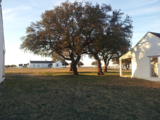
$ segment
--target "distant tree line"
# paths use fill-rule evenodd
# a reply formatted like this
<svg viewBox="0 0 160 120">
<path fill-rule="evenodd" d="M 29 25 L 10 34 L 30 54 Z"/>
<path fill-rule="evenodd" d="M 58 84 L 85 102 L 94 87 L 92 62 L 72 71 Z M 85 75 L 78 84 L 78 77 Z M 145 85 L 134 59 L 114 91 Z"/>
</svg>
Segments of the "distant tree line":
<svg viewBox="0 0 160 120">
<path fill-rule="evenodd" d="M 32 22 L 30 26 L 26 29 L 26 35 L 22 39 L 22 43 L 20 48 L 26 51 L 30 51 L 37 55 L 53 57 L 56 56 L 63 58 L 62 64 L 66 67 L 65 60 L 71 61 L 71 70 L 73 71 L 73 75 L 78 75 L 77 66 L 80 60 L 82 55 L 86 54 L 90 57 L 95 59 L 97 63 L 97 75 L 103 75 L 106 70 L 110 60 L 118 58 L 129 50 L 131 46 L 132 30 L 132 20 L 128 15 L 124 16 L 124 13 L 121 12 L 121 10 L 112 10 L 112 6 L 105 4 L 100 5 L 98 4 L 93 5 L 91 2 L 76 2 L 78 1 L 72 2 L 66 1 L 59 6 L 55 6 L 53 10 L 46 10 L 43 14 L 42 12 L 41 20 L 36 22 Z M 101 65 L 101 60 L 103 60 L 105 66 L 103 72 Z"/>
<path fill-rule="evenodd" d="M 5 65 L 5 68 L 16 68 L 18 66 L 16 65 Z"/>
</svg>

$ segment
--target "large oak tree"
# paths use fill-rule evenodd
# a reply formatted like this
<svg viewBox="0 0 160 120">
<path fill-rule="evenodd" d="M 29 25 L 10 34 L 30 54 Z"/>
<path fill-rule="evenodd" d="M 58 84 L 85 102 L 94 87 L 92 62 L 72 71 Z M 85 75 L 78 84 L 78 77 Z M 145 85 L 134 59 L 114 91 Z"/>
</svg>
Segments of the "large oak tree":
<svg viewBox="0 0 160 120">
<path fill-rule="evenodd" d="M 77 67 L 76 66 L 80 59 L 82 54 L 87 54 L 92 55 L 97 61 L 98 74 L 103 74 L 100 62 L 99 54 L 105 47 L 110 45 L 113 41 L 112 39 L 120 35 L 121 35 L 121 39 L 125 38 L 125 32 L 121 32 L 122 28 L 129 22 L 125 20 L 121 20 L 122 13 L 117 15 L 118 12 L 114 11 L 113 10 L 113 14 L 110 13 L 112 9 L 110 5 L 104 4 L 100 6 L 99 4 L 93 5 L 89 2 L 75 2 L 71 3 L 67 1 L 58 6 L 57 6 L 52 10 L 46 10 L 42 15 L 40 21 L 32 23 L 27 29 L 26 36 L 22 37 L 23 41 L 21 45 L 21 49 L 27 50 L 39 55 L 52 57 L 55 54 L 57 54 L 66 60 L 71 60 L 71 66 L 73 71 L 73 75 L 78 75 Z M 115 46 L 118 42 L 111 47 Z M 124 22 L 124 24 L 120 24 Z"/>
<path fill-rule="evenodd" d="M 85 47 L 87 45 L 95 40 L 97 35 L 99 35 L 99 32 L 104 24 L 103 24 L 106 19 L 106 12 L 110 11 L 110 6 L 103 4 L 100 9 L 98 3 L 97 5 L 93 5 L 89 2 L 81 3 L 83 2 L 75 2 L 71 3 L 67 1 L 58 6 L 57 6 L 52 10 L 47 10 L 43 13 L 41 17 L 42 18 L 40 21 L 32 23 L 31 24 L 27 29 L 26 34 L 26 36 L 22 37 L 23 41 L 21 45 L 21 49 L 27 50 L 39 55 L 52 57 L 54 53 L 58 54 L 66 60 L 70 60 L 72 64 L 73 74 L 74 75 L 78 75 L 76 64 L 78 63 L 83 53 L 86 52 Z"/>
</svg>

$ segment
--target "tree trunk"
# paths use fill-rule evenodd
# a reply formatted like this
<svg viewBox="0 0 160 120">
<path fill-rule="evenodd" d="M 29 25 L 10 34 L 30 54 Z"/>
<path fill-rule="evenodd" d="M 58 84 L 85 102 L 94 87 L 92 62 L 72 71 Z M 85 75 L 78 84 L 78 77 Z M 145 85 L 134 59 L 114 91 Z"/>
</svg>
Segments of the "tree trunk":
<svg viewBox="0 0 160 120">
<path fill-rule="evenodd" d="M 109 62 L 112 58 L 113 54 L 108 58 L 107 56 L 103 56 L 104 62 L 104 66 L 105 64 L 104 68 L 104 72 L 107 72 L 107 68 L 109 64 Z"/>
<path fill-rule="evenodd" d="M 126 70 L 128 70 L 128 68 L 127 64 L 125 64 Z"/>
<path fill-rule="evenodd" d="M 99 58 L 97 54 L 93 54 L 93 55 L 97 62 L 97 68 L 98 72 L 97 70 L 97 75 L 104 75 L 103 71 L 102 73 L 101 63 Z"/>
<path fill-rule="evenodd" d="M 107 68 L 109 64 L 109 60 L 108 59 L 106 64 L 105 60 L 106 61 L 105 59 L 104 63 L 105 67 L 104 65 L 104 72 L 107 72 Z"/>
<path fill-rule="evenodd" d="M 78 75 L 78 73 L 75 61 L 73 62 L 72 60 L 72 75 Z"/>
<path fill-rule="evenodd" d="M 73 71 L 72 66 L 72 61 L 70 64 L 70 70 L 68 71 Z"/>
<path fill-rule="evenodd" d="M 73 70 L 72 75 L 78 75 L 77 67 L 77 63 L 78 63 L 81 57 L 82 56 L 78 56 L 76 60 L 74 60 L 73 54 L 71 57 L 72 61 L 71 67 L 72 65 L 72 72 Z"/>
</svg>

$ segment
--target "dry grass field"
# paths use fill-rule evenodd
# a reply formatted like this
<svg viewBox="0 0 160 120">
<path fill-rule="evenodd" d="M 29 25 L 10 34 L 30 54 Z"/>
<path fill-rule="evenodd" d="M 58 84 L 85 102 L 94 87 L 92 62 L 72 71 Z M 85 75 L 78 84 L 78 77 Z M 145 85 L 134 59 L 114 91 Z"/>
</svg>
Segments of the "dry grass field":
<svg viewBox="0 0 160 120">
<path fill-rule="evenodd" d="M 59 75 L 66 74 L 71 75 L 72 73 L 73 72 L 69 72 L 69 68 L 22 68 L 24 69 L 19 68 L 15 69 L 16 68 L 9 68 L 5 70 L 5 73 L 8 74 L 21 74 L 36 75 L 45 75 L 46 73 L 47 77 L 49 75 Z M 97 68 L 89 67 L 80 67 L 78 68 L 77 68 L 80 75 L 85 75 L 83 74 L 90 75 L 98 75 L 96 74 L 97 72 Z M 119 69 L 114 69 L 109 68 L 108 71 L 111 76 L 111 73 L 113 73 L 113 75 L 119 75 Z M 123 70 L 124 75 L 128 75 L 128 74 L 130 75 L 131 74 L 131 70 Z M 106 73 L 105 73 L 106 75 L 108 74 Z"/>
<path fill-rule="evenodd" d="M 65 68 L 26 68 L 20 69 L 22 68 L 16 68 L 18 69 L 12 68 L 6 69 L 6 71 L 4 72 L 9 73 L 28 73 L 43 72 L 69 72 L 69 68 L 67 67 Z M 89 67 L 85 68 L 87 67 L 79 67 L 78 70 L 80 72 L 96 72 L 97 70 L 97 68 Z M 110 69 L 110 71 L 111 71 L 115 70 L 114 71 L 118 72 L 118 69 L 114 69 L 116 70 L 113 69 Z"/>
<path fill-rule="evenodd" d="M 0 120 L 136 120 L 159 120 L 160 116 L 160 83 L 137 79 L 125 78 L 120 78 L 119 75 L 118 70 L 114 69 L 109 69 L 107 74 L 106 72 L 104 76 L 96 76 L 96 68 L 78 68 L 79 76 L 71 76 L 72 73 L 68 71 L 70 68 L 64 68 L 62 69 L 6 69 L 6 80 L 0 84 Z M 132 73 L 124 70 L 124 74 L 128 75 Z"/>
</svg>

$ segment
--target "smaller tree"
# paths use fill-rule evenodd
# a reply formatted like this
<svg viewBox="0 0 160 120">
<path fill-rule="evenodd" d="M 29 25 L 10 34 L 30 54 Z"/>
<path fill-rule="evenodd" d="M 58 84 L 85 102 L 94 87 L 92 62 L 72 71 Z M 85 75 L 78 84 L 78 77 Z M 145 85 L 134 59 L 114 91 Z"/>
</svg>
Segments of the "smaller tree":
<svg viewBox="0 0 160 120">
<path fill-rule="evenodd" d="M 18 66 L 15 65 L 11 65 L 12 68 L 16 68 Z"/>
<path fill-rule="evenodd" d="M 77 67 L 80 67 L 84 65 L 80 60 L 77 65 L 79 66 Z"/>
<path fill-rule="evenodd" d="M 123 61 L 122 59 L 122 64 L 125 66 L 126 70 L 129 70 L 129 66 L 131 63 L 131 59 L 124 59 Z"/>
<path fill-rule="evenodd" d="M 52 63 L 51 63 L 47 66 L 50 68 L 52 68 Z"/>
<path fill-rule="evenodd" d="M 97 61 L 94 61 L 90 64 L 93 65 L 96 67 L 97 65 Z"/>
<path fill-rule="evenodd" d="M 11 66 L 9 65 L 5 65 L 6 68 L 9 68 Z"/>
<path fill-rule="evenodd" d="M 128 59 L 123 59 L 122 61 L 122 65 L 125 66 L 126 70 L 129 70 L 129 66 L 131 63 L 131 59 L 130 58 Z M 118 64 L 119 66 L 119 57 L 115 58 L 112 59 L 113 64 Z"/>
</svg>

